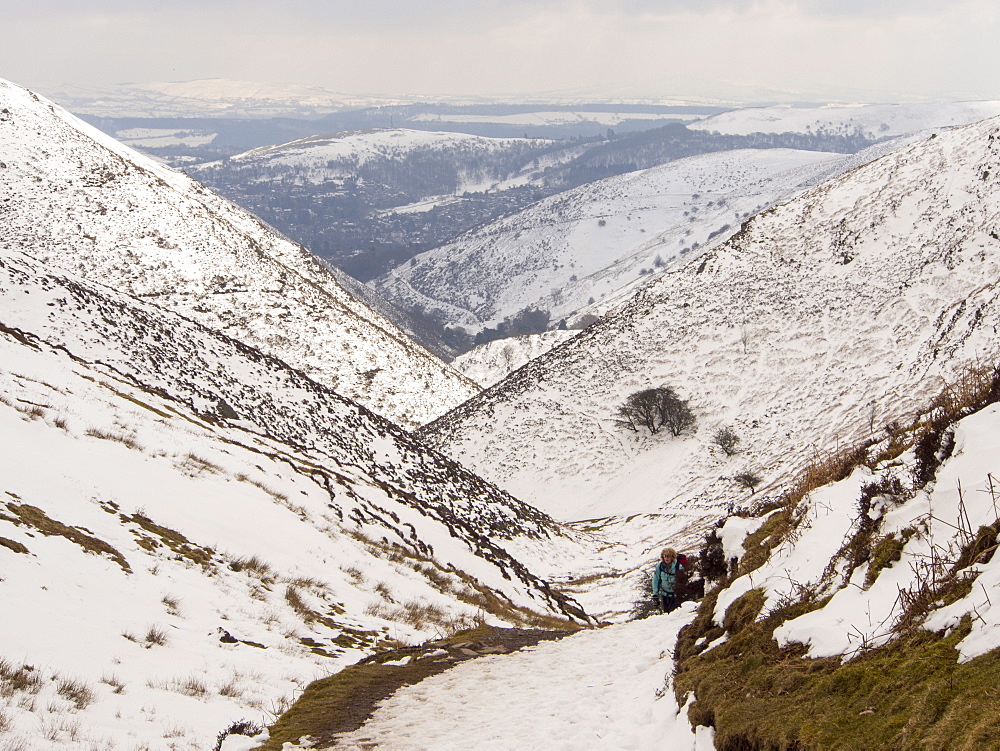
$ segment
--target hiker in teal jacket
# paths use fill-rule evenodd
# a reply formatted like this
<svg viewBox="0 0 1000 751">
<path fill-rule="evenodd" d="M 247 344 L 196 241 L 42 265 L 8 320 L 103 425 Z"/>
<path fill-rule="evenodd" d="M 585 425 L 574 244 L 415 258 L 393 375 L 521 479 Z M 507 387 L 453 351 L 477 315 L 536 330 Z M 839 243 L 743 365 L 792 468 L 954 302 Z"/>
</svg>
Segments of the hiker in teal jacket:
<svg viewBox="0 0 1000 751">
<path fill-rule="evenodd" d="M 676 594 L 677 575 L 684 570 L 682 565 L 677 561 L 677 552 L 672 548 L 664 548 L 661 552 L 660 561 L 656 564 L 652 577 L 652 586 L 653 594 L 659 604 L 662 613 L 669 613 L 678 606 Z"/>
</svg>

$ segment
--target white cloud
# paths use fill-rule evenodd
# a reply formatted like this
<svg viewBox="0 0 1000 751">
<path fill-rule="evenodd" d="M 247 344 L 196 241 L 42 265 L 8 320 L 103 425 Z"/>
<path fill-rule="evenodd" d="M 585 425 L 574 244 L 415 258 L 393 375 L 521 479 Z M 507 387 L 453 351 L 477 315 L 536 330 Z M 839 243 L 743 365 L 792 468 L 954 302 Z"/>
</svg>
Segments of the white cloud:
<svg viewBox="0 0 1000 751">
<path fill-rule="evenodd" d="M 776 89 L 806 89 L 812 92 L 874 89 L 933 96 L 954 92 L 977 97 L 1000 97 L 1000 87 L 991 74 L 1000 68 L 996 37 L 999 16 L 992 0 L 960 0 L 946 4 L 927 0 L 846 0 L 836 3 L 807 0 L 505 0 L 349 1 L 294 0 L 282 4 L 229 0 L 208 4 L 187 0 L 164 4 L 103 0 L 71 5 L 61 0 L 13 0 L 0 50 L 1 74 L 31 86 L 34 80 L 75 83 L 186 79 L 212 77 L 312 83 L 347 92 L 420 93 L 498 93 L 615 86 L 658 94 L 705 79 L 738 80 Z"/>
</svg>

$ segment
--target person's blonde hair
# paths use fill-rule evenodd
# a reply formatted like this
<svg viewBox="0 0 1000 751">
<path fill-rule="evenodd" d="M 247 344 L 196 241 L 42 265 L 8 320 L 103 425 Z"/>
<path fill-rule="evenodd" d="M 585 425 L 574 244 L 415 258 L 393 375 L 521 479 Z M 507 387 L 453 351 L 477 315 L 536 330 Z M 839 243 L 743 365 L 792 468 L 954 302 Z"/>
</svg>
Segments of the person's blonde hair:
<svg viewBox="0 0 1000 751">
<path fill-rule="evenodd" d="M 661 550 L 660 558 L 661 558 L 665 555 L 669 555 L 676 559 L 677 557 L 677 553 L 675 549 L 668 547 Z"/>
</svg>

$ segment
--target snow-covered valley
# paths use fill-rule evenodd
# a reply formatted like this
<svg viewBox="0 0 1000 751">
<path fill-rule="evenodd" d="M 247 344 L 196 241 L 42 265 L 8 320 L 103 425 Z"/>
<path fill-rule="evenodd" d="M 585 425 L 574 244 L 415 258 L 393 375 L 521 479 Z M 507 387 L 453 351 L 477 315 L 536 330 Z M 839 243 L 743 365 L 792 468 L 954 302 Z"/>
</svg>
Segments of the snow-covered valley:
<svg viewBox="0 0 1000 751">
<path fill-rule="evenodd" d="M 279 728 L 284 718 L 360 660 L 396 649 L 381 671 L 438 663 L 433 676 L 375 700 L 358 690 L 355 728 L 315 745 L 302 733 L 226 737 L 223 751 L 325 747 L 398 749 L 629 748 L 871 747 L 990 748 L 1000 727 L 982 698 L 1000 676 L 994 652 L 1000 627 L 996 460 L 1000 394 L 997 283 L 1000 273 L 1000 122 L 987 120 L 853 156 L 775 150 L 706 155 L 588 185 L 554 203 L 582 232 L 561 248 L 578 263 L 616 252 L 658 272 L 614 278 L 603 303 L 575 309 L 608 313 L 589 328 L 488 343 L 460 363 L 464 376 L 423 352 L 370 307 L 380 301 L 187 178 L 136 156 L 26 91 L 0 83 L 0 326 L 0 741 L 13 749 L 203 749 L 237 719 Z M 709 582 L 707 597 L 667 615 L 648 616 L 650 564 L 667 543 L 682 551 Z M 674 387 L 695 416 L 678 434 L 625 428 L 618 407 L 640 388 Z M 651 221 L 685 224 L 709 229 L 731 214 L 736 223 L 671 261 L 642 238 Z M 578 631 L 510 655 L 484 647 L 462 629 L 484 625 Z M 491 288 L 479 274 L 480 305 L 498 305 L 488 324 L 532 302 Z M 414 434 L 402 430 L 458 405 Z"/>
</svg>

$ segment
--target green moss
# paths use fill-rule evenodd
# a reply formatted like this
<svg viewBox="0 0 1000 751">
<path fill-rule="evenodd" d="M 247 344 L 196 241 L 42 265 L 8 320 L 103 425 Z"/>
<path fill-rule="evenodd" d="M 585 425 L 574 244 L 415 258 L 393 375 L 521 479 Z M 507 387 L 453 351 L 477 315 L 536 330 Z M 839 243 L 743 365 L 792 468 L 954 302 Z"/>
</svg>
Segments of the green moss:
<svg viewBox="0 0 1000 751">
<path fill-rule="evenodd" d="M 996 748 L 996 738 L 1000 736 L 1000 716 L 991 709 L 1000 684 L 1000 655 L 995 652 L 961 665 L 957 663 L 956 643 L 969 631 L 969 621 L 946 637 L 918 630 L 842 664 L 838 658 L 808 660 L 801 645 L 779 648 L 772 635 L 775 627 L 805 608 L 817 608 L 821 603 L 799 604 L 793 609 L 768 615 L 762 620 L 749 623 L 719 648 L 680 661 L 675 685 L 679 698 L 694 690 L 696 698 L 689 720 L 715 726 L 718 749 L 951 749 Z"/>
<path fill-rule="evenodd" d="M 747 536 L 743 544 L 746 552 L 740 561 L 738 575 L 746 574 L 755 570 L 765 563 L 770 555 L 771 550 L 784 540 L 793 527 L 793 519 L 792 508 L 787 506 L 775 512 L 754 532 Z"/>
<path fill-rule="evenodd" d="M 908 528 L 902 531 L 901 537 L 890 535 L 884 536 L 878 540 L 872 549 L 865 581 L 866 589 L 872 585 L 882 570 L 901 559 L 902 551 L 909 539 L 916 531 L 912 528 Z"/>
</svg>

